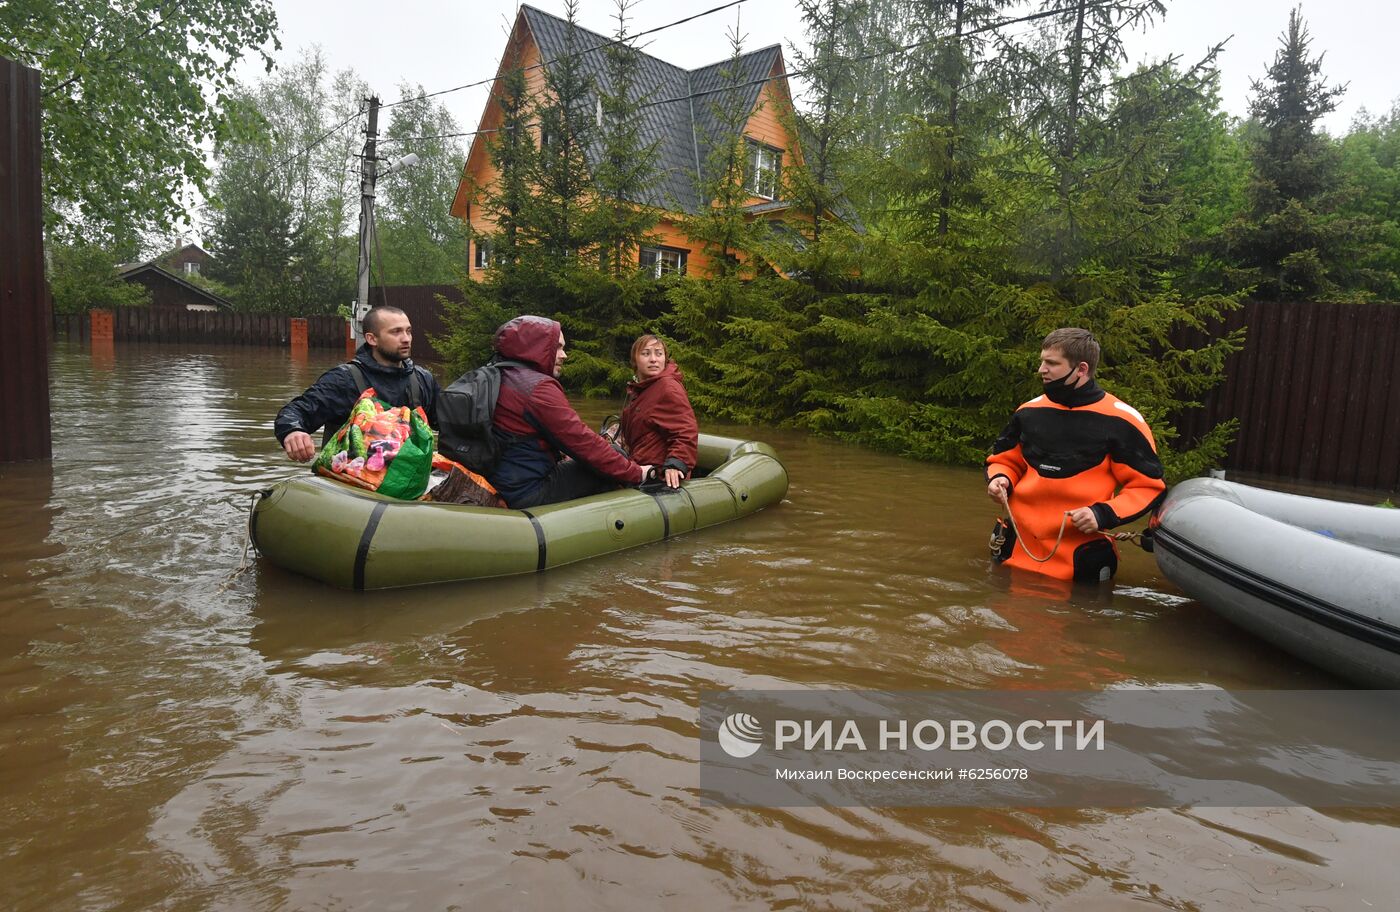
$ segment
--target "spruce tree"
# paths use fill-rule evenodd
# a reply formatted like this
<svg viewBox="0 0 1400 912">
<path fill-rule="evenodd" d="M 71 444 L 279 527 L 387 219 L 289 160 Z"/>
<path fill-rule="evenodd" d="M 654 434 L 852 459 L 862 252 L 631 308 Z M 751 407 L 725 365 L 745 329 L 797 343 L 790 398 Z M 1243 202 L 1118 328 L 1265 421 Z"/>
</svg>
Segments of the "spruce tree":
<svg viewBox="0 0 1400 912">
<path fill-rule="evenodd" d="M 697 410 L 707 415 L 743 421 L 780 421 L 791 417 L 799 407 L 808 381 L 801 359 L 802 307 L 807 288 L 779 277 L 760 254 L 761 243 L 745 207 L 752 193 L 745 188 L 747 157 L 744 129 L 751 114 L 741 62 L 744 41 L 737 31 L 730 31 L 731 58 L 721 71 L 722 89 L 704 98 L 713 115 L 715 134 L 706 138 L 711 151 L 703 164 L 696 191 L 702 208 L 685 222 L 686 233 L 699 242 L 710 265 L 707 280 L 675 282 L 670 289 L 670 323 L 678 340 L 677 355 L 687 372 L 687 389 Z"/>
<path fill-rule="evenodd" d="M 582 37 L 577 28 L 578 0 L 565 0 L 566 29 L 563 52 L 543 66 L 545 94 L 535 101 L 534 115 L 540 143 L 529 180 L 535 189 L 531 202 L 531 231 L 536 234 L 543 255 L 561 264 L 567 258 L 585 255 L 595 245 L 586 224 L 592 187 L 586 152 L 596 139 L 596 124 L 590 102 L 597 92 L 584 64 Z"/>
<path fill-rule="evenodd" d="M 597 240 L 601 268 L 616 278 L 636 270 L 639 248 L 649 242 L 658 217 L 650 205 L 658 201 L 653 187 L 657 177 L 658 145 L 644 138 L 643 107 L 648 101 L 639 88 L 640 54 L 629 31 L 629 16 L 635 0 L 615 0 L 617 28 L 605 51 L 604 77 L 599 90 L 597 112 L 599 117 L 600 151 L 594 175 L 596 198 L 592 231 Z"/>
<path fill-rule="evenodd" d="M 1254 82 L 1248 138 L 1253 174 L 1248 187 L 1246 209 L 1224 232 L 1225 255 L 1239 267 L 1234 276 L 1240 286 L 1253 286 L 1255 295 L 1266 299 L 1337 298 L 1352 293 L 1364 297 L 1368 283 L 1355 267 L 1366 261 L 1375 241 L 1377 225 L 1368 217 L 1342 215 L 1347 196 L 1337 144 L 1319 128 L 1319 119 L 1333 111 L 1346 86 L 1328 86 L 1322 73 L 1322 56 L 1312 56 L 1310 34 L 1298 8 L 1294 8 L 1266 78 Z"/>
<path fill-rule="evenodd" d="M 491 247 L 493 264 L 496 268 L 508 270 L 516 266 L 530 245 L 532 232 L 528 219 L 532 196 L 531 177 L 537 170 L 535 136 L 530 119 L 534 107 L 523 68 L 518 59 L 511 62 L 497 80 L 493 93 L 493 99 L 500 113 L 499 123 L 487 143 L 488 153 L 496 172 L 495 180 L 482 190 L 482 209 L 494 227 L 487 239 Z"/>
<path fill-rule="evenodd" d="M 807 83 L 806 110 L 791 119 L 790 132 L 799 139 L 800 157 L 784 170 L 786 196 L 796 205 L 811 215 L 810 228 L 805 231 L 814 246 L 820 247 L 825 219 L 837 208 L 840 191 L 836 173 L 839 159 L 856 132 L 856 117 L 844 101 L 855 87 L 847 39 L 860 6 L 857 0 L 798 0 L 810 43 L 810 50 L 794 48 L 795 60 Z"/>
</svg>

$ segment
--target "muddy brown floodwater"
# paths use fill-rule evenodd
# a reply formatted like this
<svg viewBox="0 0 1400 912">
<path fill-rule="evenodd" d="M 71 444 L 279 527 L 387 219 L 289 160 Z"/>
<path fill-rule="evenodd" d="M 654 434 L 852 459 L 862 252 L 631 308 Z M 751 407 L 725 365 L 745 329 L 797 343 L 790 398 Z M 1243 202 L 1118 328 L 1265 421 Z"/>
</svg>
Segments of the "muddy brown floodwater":
<svg viewBox="0 0 1400 912">
<path fill-rule="evenodd" d="M 119 345 L 104 352 L 60 341 L 52 355 L 54 462 L 0 469 L 0 909 L 1076 909 L 1391 909 L 1399 892 L 1400 814 L 1286 809 L 1095 811 L 992 809 L 727 809 L 699 801 L 697 706 L 701 689 L 806 687 L 903 690 L 946 688 L 1093 689 L 1119 684 L 1284 688 L 1337 686 L 1177 595 L 1147 556 L 1131 547 L 1111 595 L 1063 600 L 1014 587 L 988 567 L 986 542 L 994 512 L 976 470 L 919 464 L 784 430 L 713 428 L 773 443 L 791 474 L 787 500 L 745 521 L 526 578 L 375 593 L 339 592 L 258 562 L 237 578 L 250 495 L 292 471 L 269 433 L 275 410 L 337 359 L 325 352 L 299 363 L 277 350 Z M 598 418 L 616 403 L 594 402 L 584 412 Z"/>
</svg>

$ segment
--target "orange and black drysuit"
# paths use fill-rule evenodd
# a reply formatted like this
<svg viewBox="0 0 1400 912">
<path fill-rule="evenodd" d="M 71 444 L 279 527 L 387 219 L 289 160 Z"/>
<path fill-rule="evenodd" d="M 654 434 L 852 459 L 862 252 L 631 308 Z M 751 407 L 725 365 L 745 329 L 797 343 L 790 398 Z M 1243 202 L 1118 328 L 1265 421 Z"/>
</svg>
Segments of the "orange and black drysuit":
<svg viewBox="0 0 1400 912">
<path fill-rule="evenodd" d="M 1000 474 L 1011 483 L 1010 508 L 1019 533 L 1036 557 L 1043 557 L 1052 551 L 1067 511 L 1090 505 L 1102 531 L 1140 518 L 1158 505 L 1166 488 L 1152 433 L 1139 412 L 1091 382 L 1060 394 L 1056 403 L 1044 395 L 1022 404 L 995 442 L 986 461 L 988 483 Z M 1116 545 L 1104 535 L 1083 533 L 1066 521 L 1062 540 L 1053 557 L 1042 563 L 1032 560 L 1014 540 L 1016 534 L 1009 531 L 996 559 L 1011 566 L 1069 580 L 1095 581 L 1111 578 L 1118 564 Z"/>
</svg>

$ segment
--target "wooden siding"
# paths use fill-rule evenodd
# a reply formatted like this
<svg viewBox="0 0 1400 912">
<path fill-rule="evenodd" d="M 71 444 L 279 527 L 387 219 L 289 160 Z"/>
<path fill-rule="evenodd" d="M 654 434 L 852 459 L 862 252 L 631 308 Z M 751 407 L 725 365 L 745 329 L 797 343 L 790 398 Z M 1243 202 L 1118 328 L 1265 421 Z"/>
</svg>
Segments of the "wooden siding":
<svg viewBox="0 0 1400 912">
<path fill-rule="evenodd" d="M 1303 481 L 1393 492 L 1400 489 L 1400 305 L 1251 301 L 1227 316 L 1220 330 L 1247 327 L 1246 348 L 1226 360 L 1226 382 L 1206 395 L 1203 407 L 1178 416 L 1178 428 L 1185 440 L 1195 440 L 1221 421 L 1238 417 L 1241 427 L 1225 461 L 1225 468 Z M 1183 334 L 1178 343 L 1198 342 Z"/>
<path fill-rule="evenodd" d="M 771 79 L 760 90 L 754 109 L 744 128 L 745 137 L 783 152 L 780 165 L 783 170 L 792 165 L 797 145 L 785 124 L 791 116 L 791 103 L 784 85 L 785 80 Z M 781 76 L 783 72 L 780 56 L 768 76 L 773 77 Z M 747 200 L 746 206 L 771 202 L 768 198 L 754 196 Z"/>
<path fill-rule="evenodd" d="M 451 213 L 458 218 L 466 218 L 473 233 L 489 234 L 496 230 L 495 221 L 482 211 L 479 201 L 480 188 L 491 186 L 500 172 L 490 160 L 487 145 L 490 132 L 500 125 L 501 115 L 497 102 L 498 86 L 493 86 L 466 161 L 461 182 L 451 206 Z M 761 88 L 754 110 L 745 127 L 746 136 L 783 151 L 782 167 L 786 168 L 800 159 L 797 143 L 786 126 L 792 107 L 780 54 L 769 75 L 776 77 Z M 703 252 L 703 245 L 683 231 L 680 213 L 664 213 L 652 233 L 660 245 L 687 251 L 687 276 L 704 277 L 711 273 L 714 261 Z M 541 63 L 541 52 L 522 15 L 508 42 L 503 59 L 527 68 Z M 543 67 L 526 72 L 528 93 L 542 95 L 547 92 Z M 470 240 L 466 251 L 469 274 L 478 281 L 484 277 L 485 269 L 477 266 L 477 241 Z M 770 202 L 762 197 L 751 197 L 745 205 Z M 506 71 L 508 64 L 503 62 L 497 75 Z M 786 218 L 794 213 L 784 212 Z"/>
<path fill-rule="evenodd" d="M 0 318 L 6 327 L 7 353 L 0 360 L 0 389 L 5 390 L 0 419 L 11 432 L 0 436 L 0 463 L 51 459 L 51 442 L 47 329 L 50 304 L 44 270 L 41 191 L 40 72 L 0 57 Z"/>
</svg>

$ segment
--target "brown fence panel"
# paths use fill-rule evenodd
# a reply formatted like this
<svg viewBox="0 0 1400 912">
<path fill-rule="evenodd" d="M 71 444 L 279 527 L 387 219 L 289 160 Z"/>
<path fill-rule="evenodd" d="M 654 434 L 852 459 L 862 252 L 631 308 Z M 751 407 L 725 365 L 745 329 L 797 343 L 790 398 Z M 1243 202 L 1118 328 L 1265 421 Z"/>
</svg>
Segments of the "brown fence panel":
<svg viewBox="0 0 1400 912">
<path fill-rule="evenodd" d="M 0 418 L 6 428 L 23 428 L 24 432 L 0 434 L 0 463 L 51 459 L 48 350 L 49 320 L 44 276 L 41 191 L 40 73 L 0 56 L 0 317 L 6 328 L 8 343 L 5 357 L 0 359 L 0 389 L 4 389 Z"/>
<path fill-rule="evenodd" d="M 443 358 L 434 345 L 432 337 L 446 335 L 447 327 L 437 295 L 441 295 L 451 301 L 461 302 L 464 298 L 456 285 L 420 285 L 416 286 L 376 286 L 371 289 L 370 300 L 377 304 L 386 300 L 389 305 L 400 308 L 408 315 L 413 327 L 413 359 L 420 362 L 441 362 Z"/>
<path fill-rule="evenodd" d="M 1381 473 L 1383 451 L 1388 447 L 1392 448 L 1391 463 L 1400 462 L 1400 453 L 1394 452 L 1400 432 L 1396 425 L 1386 425 L 1387 402 L 1391 398 L 1400 397 L 1400 387 L 1397 383 L 1398 368 L 1396 362 L 1400 355 L 1396 347 L 1397 336 L 1400 336 L 1400 320 L 1387 318 L 1389 314 L 1379 308 L 1373 308 L 1367 315 L 1367 334 L 1371 337 L 1373 345 L 1371 361 L 1366 372 L 1375 379 L 1369 389 L 1358 389 L 1358 393 L 1366 398 L 1365 428 L 1362 440 L 1356 483 L 1358 487 L 1375 488 Z"/>
<path fill-rule="evenodd" d="M 1203 397 L 1203 407 L 1177 416 L 1184 440 L 1195 440 L 1221 421 L 1238 417 L 1241 427 L 1225 463 L 1228 468 L 1308 481 L 1391 491 L 1400 490 L 1400 305 L 1251 301 L 1211 331 L 1223 332 L 1240 325 L 1248 327 L 1245 348 L 1225 361 L 1226 382 Z M 1193 344 L 1200 340 L 1187 332 L 1176 337 L 1177 344 Z"/>
<path fill-rule="evenodd" d="M 116 342 L 154 342 L 197 346 L 210 345 L 236 345 L 287 346 L 291 343 L 290 318 L 285 316 L 228 311 L 192 311 L 170 307 L 148 307 L 144 308 L 117 308 L 112 311 L 113 337 Z M 338 349 L 344 345 L 345 320 L 335 315 L 319 315 L 307 318 L 308 346 Z M 77 341 L 88 341 L 90 315 L 55 314 L 50 317 L 46 314 L 39 324 L 43 332 Z"/>
</svg>

